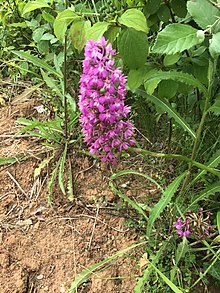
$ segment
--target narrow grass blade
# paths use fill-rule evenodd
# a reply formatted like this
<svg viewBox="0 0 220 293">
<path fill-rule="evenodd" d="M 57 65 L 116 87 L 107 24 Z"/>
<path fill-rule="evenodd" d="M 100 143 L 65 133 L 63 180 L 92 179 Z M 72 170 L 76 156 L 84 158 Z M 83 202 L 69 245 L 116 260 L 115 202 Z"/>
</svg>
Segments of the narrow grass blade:
<svg viewBox="0 0 220 293">
<path fill-rule="evenodd" d="M 154 179 L 147 175 L 137 171 L 128 169 L 129 170 L 124 170 L 113 174 L 110 179 L 114 179 L 113 180 L 121 176 L 126 175 L 132 174 L 135 175 L 141 176 L 147 179 L 153 183 L 160 189 L 163 191 L 163 189 Z"/>
<path fill-rule="evenodd" d="M 179 244 L 176 251 L 175 258 L 175 264 L 170 273 L 170 280 L 173 282 L 174 279 L 178 268 L 178 264 L 180 260 L 180 259 L 184 257 L 186 252 L 188 251 L 188 242 L 186 237 L 183 237 L 183 239 L 181 243 L 179 243 Z"/>
<path fill-rule="evenodd" d="M 138 279 L 137 284 L 134 289 L 134 293 L 141 293 L 143 290 L 145 285 L 149 279 L 151 272 L 152 274 L 153 268 L 151 265 L 147 265 L 149 266 L 144 270 L 144 272 L 143 276 Z M 161 247 L 157 253 L 156 254 L 152 262 L 153 265 L 156 265 L 160 258 L 162 253 L 166 247 L 168 243 L 168 241 L 164 241 L 163 245 Z"/>
<path fill-rule="evenodd" d="M 184 293 L 172 282 L 171 281 L 171 280 L 166 277 L 160 270 L 156 268 L 157 267 L 153 265 L 153 263 L 150 264 L 153 266 L 153 267 L 157 272 L 163 280 L 173 291 L 173 292 L 178 293 Z"/>
<path fill-rule="evenodd" d="M 68 145 L 66 142 L 65 147 L 63 153 L 61 157 L 61 159 L 59 169 L 58 180 L 60 188 L 63 194 L 66 195 L 65 186 L 64 188 L 64 183 L 63 179 L 64 169 L 66 159 L 67 149 L 67 145 Z"/>
<path fill-rule="evenodd" d="M 219 181 L 215 183 L 211 185 L 210 185 L 197 195 L 196 195 L 191 203 L 187 208 L 187 210 L 189 210 L 191 206 L 192 206 L 197 203 L 197 202 L 206 198 L 211 195 L 215 194 L 216 192 L 220 192 L 220 181 Z"/>
<path fill-rule="evenodd" d="M 67 289 L 67 293 L 74 293 L 78 292 L 76 291 L 77 289 L 80 285 L 88 280 L 95 270 L 100 269 L 102 266 L 115 259 L 118 257 L 122 256 L 122 255 L 130 250 L 143 245 L 147 243 L 145 242 L 142 243 L 134 244 L 124 249 L 109 257 L 104 260 L 89 267 L 83 270 L 75 279 L 68 290 Z"/>
<path fill-rule="evenodd" d="M 12 164 L 18 161 L 18 159 L 14 157 L 8 158 L 1 158 L 0 156 L 0 166 L 11 164 Z"/>
<path fill-rule="evenodd" d="M 55 167 L 51 174 L 50 180 L 48 182 L 48 192 L 49 190 L 48 198 L 48 202 L 49 206 L 52 206 L 52 190 L 53 184 L 57 176 L 58 169 L 60 164 L 60 158 L 57 162 Z"/>
<path fill-rule="evenodd" d="M 183 173 L 172 182 L 165 190 L 161 198 L 157 204 L 152 208 L 148 222 L 147 229 L 147 236 L 150 237 L 150 236 L 154 222 L 158 219 L 161 213 L 167 205 L 171 200 L 179 186 L 181 182 L 185 176 L 185 173 Z"/>
<path fill-rule="evenodd" d="M 218 166 L 220 163 L 220 150 L 217 150 L 217 151 L 210 159 L 205 165 L 210 168 L 214 168 Z M 191 185 L 197 181 L 198 181 L 199 178 L 207 172 L 205 170 L 201 170 L 192 181 L 190 185 Z"/>
<path fill-rule="evenodd" d="M 69 165 L 68 172 L 68 180 L 67 189 L 68 199 L 71 201 L 73 201 L 74 196 L 73 185 L 72 167 L 70 158 L 68 158 Z"/>
<path fill-rule="evenodd" d="M 43 160 L 41 162 L 37 168 L 35 168 L 34 173 L 34 178 L 38 177 L 43 169 L 45 168 L 53 157 L 48 157 L 50 158 L 46 158 Z"/>
<path fill-rule="evenodd" d="M 111 188 L 113 192 L 114 192 L 122 199 L 126 202 L 133 208 L 141 215 L 147 220 L 148 220 L 148 218 L 146 214 L 142 208 L 134 201 L 128 197 L 115 187 L 111 181 L 110 180 L 109 185 Z"/>
<path fill-rule="evenodd" d="M 190 127 L 183 117 L 181 117 L 179 113 L 176 111 L 175 111 L 173 107 L 167 103 L 165 99 L 156 97 L 157 96 L 149 95 L 144 91 L 142 90 L 138 90 L 137 93 L 148 100 L 149 100 L 165 112 L 167 112 L 169 115 L 171 117 L 186 131 L 195 139 L 196 138 L 196 134 L 195 133 Z"/>
<path fill-rule="evenodd" d="M 220 211 L 218 211 L 217 214 L 217 226 L 219 234 L 220 236 Z"/>
<path fill-rule="evenodd" d="M 60 78 L 62 78 L 62 75 L 56 71 L 53 67 L 49 65 L 45 62 L 39 58 L 35 56 L 30 55 L 29 53 L 21 51 L 12 51 L 12 53 L 13 53 L 21 58 L 26 60 L 32 63 L 40 68 L 42 68 L 46 70 L 50 73 L 52 73 Z"/>
</svg>

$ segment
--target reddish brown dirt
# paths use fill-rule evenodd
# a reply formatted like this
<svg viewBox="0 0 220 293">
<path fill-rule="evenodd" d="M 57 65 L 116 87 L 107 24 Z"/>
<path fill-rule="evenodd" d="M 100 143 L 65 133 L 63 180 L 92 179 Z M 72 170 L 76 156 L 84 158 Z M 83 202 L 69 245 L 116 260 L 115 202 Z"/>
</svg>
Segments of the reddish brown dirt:
<svg viewBox="0 0 220 293">
<path fill-rule="evenodd" d="M 73 175 L 75 179 L 74 186 L 75 198 L 72 203 L 62 194 L 58 186 L 54 186 L 54 203 L 51 209 L 47 203 L 49 170 L 44 171 L 38 178 L 34 178 L 34 170 L 46 155 L 38 153 L 45 151 L 38 139 L 29 137 L 13 137 L 7 136 L 16 133 L 19 127 L 15 120 L 19 117 L 30 117 L 37 114 L 33 107 L 41 103 L 35 99 L 23 102 L 22 104 L 0 108 L 0 157 L 30 156 L 29 159 L 15 164 L 0 167 L 0 293 L 60 293 L 65 292 L 77 274 L 85 268 L 102 260 L 138 241 L 138 237 L 135 231 L 123 224 L 128 213 L 117 209 L 121 204 L 117 196 L 112 193 L 108 185 L 108 178 L 113 172 L 104 165 L 93 162 L 91 158 L 72 154 Z M 105 292 L 132 292 L 139 273 L 137 261 L 142 256 L 140 248 L 129 252 L 123 257 L 100 272 L 94 272 L 89 280 L 80 286 L 77 292 L 88 292 L 92 293 Z M 154 192 L 154 186 L 148 186 L 149 190 L 137 188 L 144 182 L 126 182 L 126 184 L 137 184 L 133 192 L 127 190 L 127 195 L 140 200 L 145 198 L 147 193 Z M 130 167 L 138 169 L 135 165 L 129 166 L 119 165 L 118 170 Z"/>
</svg>

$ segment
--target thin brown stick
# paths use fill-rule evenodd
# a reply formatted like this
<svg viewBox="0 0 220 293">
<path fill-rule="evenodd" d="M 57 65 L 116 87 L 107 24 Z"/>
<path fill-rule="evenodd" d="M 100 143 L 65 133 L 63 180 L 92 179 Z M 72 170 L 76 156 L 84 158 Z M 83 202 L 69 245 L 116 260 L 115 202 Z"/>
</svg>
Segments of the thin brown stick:
<svg viewBox="0 0 220 293">
<path fill-rule="evenodd" d="M 25 192 L 17 181 L 11 174 L 9 171 L 6 171 L 6 172 L 12 180 L 17 186 L 22 193 L 27 197 L 27 193 Z"/>
</svg>

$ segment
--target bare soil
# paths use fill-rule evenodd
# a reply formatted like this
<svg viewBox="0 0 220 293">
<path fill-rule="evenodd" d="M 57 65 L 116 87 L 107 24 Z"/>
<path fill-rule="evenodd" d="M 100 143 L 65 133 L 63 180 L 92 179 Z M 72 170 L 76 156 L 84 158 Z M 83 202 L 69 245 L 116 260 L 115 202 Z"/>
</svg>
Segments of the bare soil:
<svg viewBox="0 0 220 293">
<path fill-rule="evenodd" d="M 32 118 L 40 116 L 34 107 L 40 105 L 41 101 L 35 97 L 29 97 L 17 103 L 10 103 L 0 108 L 0 157 L 20 157 L 28 156 L 28 159 L 11 165 L 0 165 L 0 293 L 61 293 L 66 291 L 77 274 L 86 268 L 110 256 L 136 242 L 140 239 L 135 230 L 124 225 L 125 221 L 132 217 L 133 213 L 128 207 L 123 207 L 117 196 L 113 194 L 108 185 L 108 179 L 112 172 L 111 168 L 73 151 L 70 155 L 73 167 L 74 187 L 75 200 L 71 202 L 61 193 L 58 183 L 54 188 L 52 209 L 47 204 L 48 189 L 47 185 L 51 166 L 35 178 L 34 171 L 48 154 L 38 138 L 23 136 L 13 137 L 20 127 L 16 121 L 18 117 Z M 100 272 L 93 273 L 90 279 L 79 287 L 77 292 L 128 292 L 133 292 L 136 280 L 140 273 L 137 264 L 142 255 L 141 248 L 130 252 Z M 146 194 L 150 195 L 155 193 L 155 187 L 143 182 L 132 181 L 123 183 L 125 187 L 132 184 L 136 187 L 132 189 L 125 188 L 126 194 L 139 200 L 146 198 Z M 141 164 L 131 160 L 118 165 L 117 171 L 127 168 L 140 169 Z"/>
</svg>

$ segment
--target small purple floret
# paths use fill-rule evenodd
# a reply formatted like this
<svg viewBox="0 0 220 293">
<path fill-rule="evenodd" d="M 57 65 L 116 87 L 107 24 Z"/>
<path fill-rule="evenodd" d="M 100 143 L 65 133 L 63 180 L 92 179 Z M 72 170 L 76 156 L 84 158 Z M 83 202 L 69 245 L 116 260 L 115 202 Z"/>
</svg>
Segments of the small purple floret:
<svg viewBox="0 0 220 293">
<path fill-rule="evenodd" d="M 124 76 L 120 68 L 114 68 L 114 59 L 111 57 L 115 55 L 115 50 L 113 50 L 111 44 L 108 44 L 103 36 L 100 40 L 96 42 L 92 40 L 87 41 L 85 48 L 85 57 L 83 63 L 83 73 L 80 80 L 79 99 L 79 108 L 81 112 L 80 120 L 84 136 L 84 140 L 87 144 L 91 154 L 96 154 L 102 161 L 112 163 L 113 165 L 117 163 L 117 158 L 119 154 L 130 146 L 135 144 L 135 140 L 133 139 L 134 131 L 134 126 L 131 122 L 127 120 L 127 116 L 130 111 L 130 106 L 125 106 L 124 102 L 126 91 L 125 85 L 127 80 L 126 76 Z"/>
</svg>

